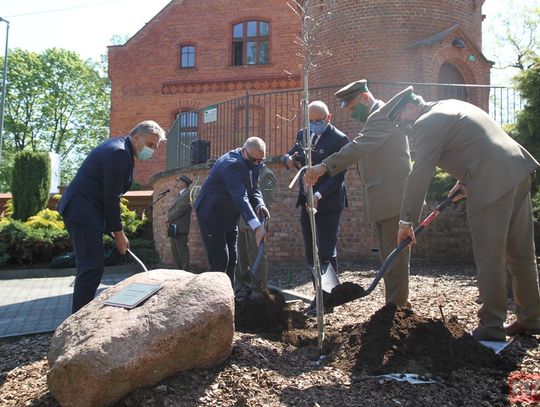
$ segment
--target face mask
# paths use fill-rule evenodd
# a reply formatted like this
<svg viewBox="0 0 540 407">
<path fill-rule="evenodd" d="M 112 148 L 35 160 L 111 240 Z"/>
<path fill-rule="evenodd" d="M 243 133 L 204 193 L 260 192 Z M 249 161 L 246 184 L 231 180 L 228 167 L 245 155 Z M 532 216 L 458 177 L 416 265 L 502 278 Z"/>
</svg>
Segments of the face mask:
<svg viewBox="0 0 540 407">
<path fill-rule="evenodd" d="M 154 150 L 146 146 L 145 146 L 139 151 L 137 151 L 137 157 L 141 160 L 148 160 L 153 156 Z"/>
<path fill-rule="evenodd" d="M 360 103 L 359 103 L 351 114 L 352 117 L 360 122 L 365 122 L 367 119 L 369 115 L 369 111 L 368 107 Z"/>
<path fill-rule="evenodd" d="M 320 135 L 325 131 L 328 126 L 328 122 L 327 122 L 323 120 L 316 120 L 318 121 L 311 122 L 310 125 L 310 131 L 315 134 Z"/>
</svg>

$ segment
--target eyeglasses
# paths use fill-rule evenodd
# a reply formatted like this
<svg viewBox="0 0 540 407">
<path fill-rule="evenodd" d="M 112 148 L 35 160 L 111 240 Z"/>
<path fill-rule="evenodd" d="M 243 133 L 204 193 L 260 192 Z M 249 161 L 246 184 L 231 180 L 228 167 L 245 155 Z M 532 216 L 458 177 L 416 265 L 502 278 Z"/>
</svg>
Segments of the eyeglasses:
<svg viewBox="0 0 540 407">
<path fill-rule="evenodd" d="M 255 164 L 256 165 L 263 163 L 265 161 L 266 157 L 263 157 L 259 159 L 254 157 L 250 155 L 247 149 L 245 149 L 246 157 L 247 155 L 247 160 L 251 163 Z"/>
</svg>

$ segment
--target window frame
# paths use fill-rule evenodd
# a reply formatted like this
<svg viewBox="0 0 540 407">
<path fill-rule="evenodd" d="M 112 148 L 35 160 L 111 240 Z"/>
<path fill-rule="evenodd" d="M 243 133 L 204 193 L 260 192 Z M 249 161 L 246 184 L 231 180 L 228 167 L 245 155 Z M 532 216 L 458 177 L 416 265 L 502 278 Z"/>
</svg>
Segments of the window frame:
<svg viewBox="0 0 540 407">
<path fill-rule="evenodd" d="M 195 44 L 191 43 L 187 43 L 183 44 L 180 44 L 180 55 L 179 68 L 182 69 L 192 69 L 196 68 L 196 48 Z M 192 48 L 193 52 L 192 54 L 193 58 L 193 65 L 185 66 L 183 66 L 184 49 L 186 49 L 187 48 Z M 191 53 L 188 53 L 188 59 L 190 54 Z"/>
<path fill-rule="evenodd" d="M 231 29 L 231 66 L 262 66 L 270 64 L 270 58 L 271 26 L 270 21 L 261 19 L 247 19 L 232 24 Z M 249 43 L 255 43 L 254 52 L 255 58 L 255 62 L 251 63 L 248 62 L 250 53 L 248 46 Z M 256 23 L 256 31 L 254 35 L 248 35 L 248 28 L 250 23 Z M 237 26 L 242 26 L 242 36 L 235 36 L 235 30 Z M 261 46 L 266 43 L 266 51 L 263 56 L 265 58 L 265 62 L 261 62 L 264 58 L 261 58 Z M 241 63 L 237 63 L 238 59 L 238 47 L 241 46 Z M 264 23 L 267 28 L 267 33 L 262 35 L 262 27 Z"/>
</svg>

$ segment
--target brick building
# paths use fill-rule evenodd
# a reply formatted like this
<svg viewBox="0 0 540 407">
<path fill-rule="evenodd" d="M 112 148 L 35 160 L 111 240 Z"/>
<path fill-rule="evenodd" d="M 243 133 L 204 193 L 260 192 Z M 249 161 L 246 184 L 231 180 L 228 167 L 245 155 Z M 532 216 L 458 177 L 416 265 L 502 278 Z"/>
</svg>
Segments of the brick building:
<svg viewBox="0 0 540 407">
<path fill-rule="evenodd" d="M 177 118 L 176 124 L 188 139 L 205 138 L 201 108 L 234 98 L 301 87 L 298 50 L 293 40 L 300 29 L 298 17 L 287 7 L 287 0 L 217 0 L 206 2 L 203 11 L 200 0 L 173 0 L 125 44 L 109 47 L 109 76 L 112 82 L 111 135 L 127 133 L 135 123 L 145 119 L 153 119 L 169 130 Z M 310 86 L 334 86 L 365 77 L 374 82 L 392 82 L 395 86 L 373 87 L 376 96 L 386 100 L 408 83 L 442 83 L 489 84 L 490 63 L 481 53 L 482 0 L 335 0 L 330 18 L 325 22 L 318 38 L 331 55 L 318 57 L 310 79 Z M 291 215 L 295 193 L 284 188 L 291 175 L 275 163 L 279 184 L 275 226 L 271 236 L 276 237 L 271 253 L 279 263 L 303 263 L 298 217 Z M 364 222 L 358 177 L 350 170 L 346 179 L 354 201 L 342 218 L 348 226 L 342 228 L 339 248 L 347 259 L 369 256 L 375 243 L 373 230 Z M 167 147 L 160 147 L 152 161 L 136 165 L 135 181 L 158 190 L 174 186 L 174 179 L 180 171 L 166 168 Z M 265 124 L 265 99 L 254 107 L 260 111 L 258 129 L 246 127 L 252 135 L 261 135 L 271 147 L 269 156 L 278 157 L 286 151 L 286 144 L 294 139 L 296 125 L 289 124 L 288 141 L 277 143 Z M 154 230 L 157 247 L 163 259 L 170 262 L 170 251 L 163 227 L 168 201 L 163 199 L 154 210 Z M 459 94 L 448 94 L 444 89 L 421 93 L 428 99 L 458 97 L 484 107 L 487 103 L 487 93 L 465 89 Z M 470 245 L 446 245 L 443 254 L 436 240 L 437 230 L 434 226 L 432 250 L 417 251 L 427 254 L 470 257 Z M 196 255 L 192 256 L 194 264 L 204 267 L 205 262 L 194 216 L 190 245 Z M 334 123 L 349 135 L 354 135 L 360 126 L 336 110 Z M 440 234 L 445 237 L 457 232 L 460 242 L 468 242 L 466 224 L 452 221 L 453 230 Z M 231 122 L 240 129 L 239 112 L 247 107 L 241 104 L 229 113 Z M 218 137 L 229 137 L 233 146 L 244 140 L 233 131 L 218 132 Z M 200 176 L 203 181 L 207 170 L 189 170 L 188 174 Z M 335 103 L 329 93 L 325 101 Z M 315 92 L 311 98 L 321 97 Z"/>
</svg>

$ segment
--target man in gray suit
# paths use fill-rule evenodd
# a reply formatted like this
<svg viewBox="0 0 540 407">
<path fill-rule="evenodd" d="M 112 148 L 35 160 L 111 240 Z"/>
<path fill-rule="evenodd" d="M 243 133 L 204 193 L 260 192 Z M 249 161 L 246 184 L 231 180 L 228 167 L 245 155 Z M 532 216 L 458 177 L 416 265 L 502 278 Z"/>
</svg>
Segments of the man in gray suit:
<svg viewBox="0 0 540 407">
<path fill-rule="evenodd" d="M 380 110 L 385 103 L 375 98 L 368 88 L 366 79 L 347 84 L 334 95 L 342 100 L 341 107 L 351 112 L 352 117 L 365 124 L 359 136 L 347 144 L 338 152 L 331 155 L 320 164 L 308 169 L 305 180 L 311 184 L 327 172 L 332 176 L 357 163 L 363 186 L 365 212 L 367 220 L 374 223 L 376 227 L 381 261 L 385 259 L 396 246 L 395 236 L 398 230 L 399 213 L 403 186 L 411 167 L 409 148 L 406 136 L 392 125 Z M 404 307 L 411 307 L 408 298 L 408 284 L 410 251 L 408 248 L 398 255 L 384 277 L 386 301 Z"/>
<path fill-rule="evenodd" d="M 235 297 L 240 300 L 246 298 L 252 294 L 252 292 L 257 292 L 250 279 L 248 273 L 250 273 L 249 267 L 252 266 L 257 256 L 258 248 L 255 238 L 255 233 L 241 217 L 238 224 L 239 230 L 237 245 L 238 247 L 238 262 L 236 267 L 235 282 Z M 266 207 L 270 210 L 272 206 L 276 179 L 274 173 L 268 166 L 263 164 L 259 174 L 259 187 Z M 266 254 L 264 254 L 260 267 L 256 272 L 256 276 L 266 288 L 268 277 L 268 267 Z"/>
<path fill-rule="evenodd" d="M 179 187 L 179 191 L 168 211 L 168 217 L 169 234 L 172 252 L 177 269 L 189 271 L 189 259 L 188 236 L 190 229 L 190 221 L 192 209 L 189 187 L 193 181 L 186 175 L 181 175 L 177 180 Z"/>
<path fill-rule="evenodd" d="M 407 178 L 403 195 L 398 242 L 409 237 L 415 242 L 413 226 L 418 222 L 426 192 L 437 166 L 454 176 L 458 180 L 450 193 L 458 189 L 459 193 L 454 200 L 467 198 L 467 217 L 471 233 L 480 295 L 483 302 L 478 314 L 479 324 L 472 335 L 479 340 L 505 340 L 505 334 L 540 333 L 540 296 L 534 242 L 530 190 L 531 174 L 540 164 L 520 145 L 509 136 L 481 109 L 471 104 L 457 100 L 447 100 L 427 103 L 409 87 L 394 97 L 387 105 L 385 111 L 389 120 L 405 129 L 415 146 L 416 156 L 412 171 Z M 507 305 L 506 286 L 506 267 L 513 276 L 513 290 L 517 321 L 505 329 L 503 325 L 506 318 Z"/>
</svg>

